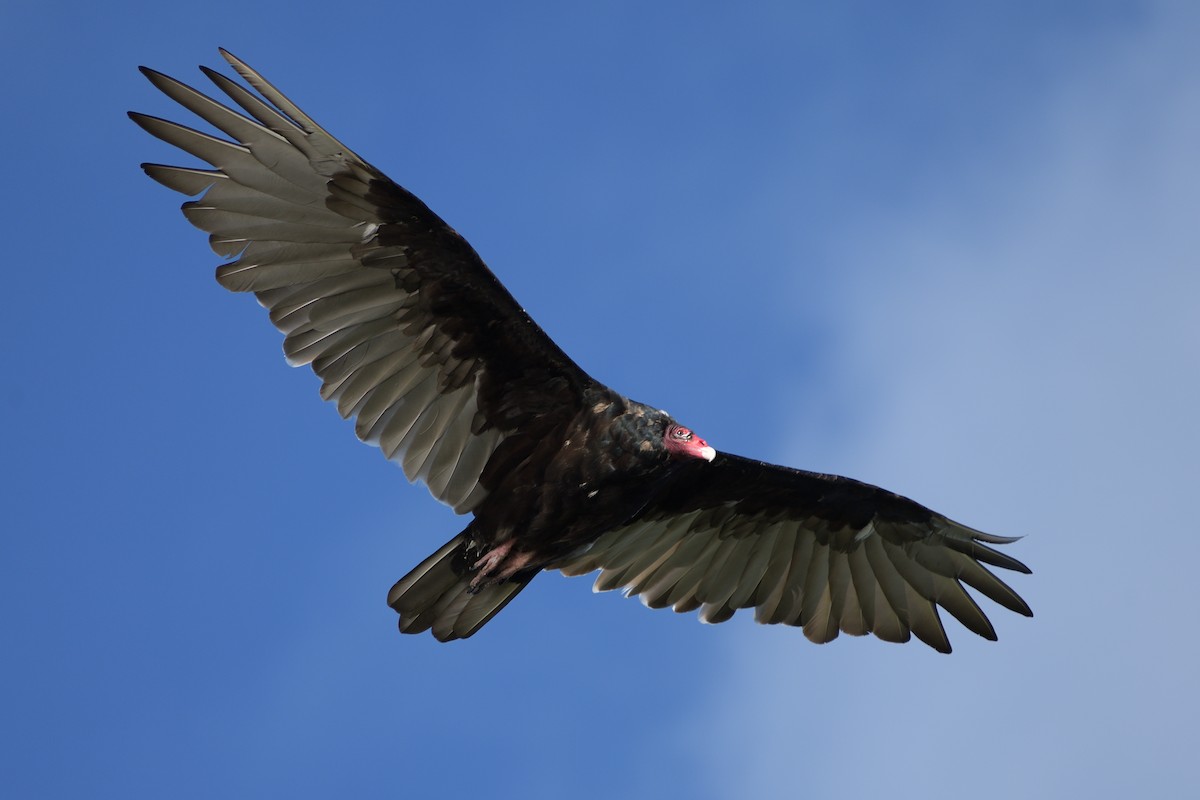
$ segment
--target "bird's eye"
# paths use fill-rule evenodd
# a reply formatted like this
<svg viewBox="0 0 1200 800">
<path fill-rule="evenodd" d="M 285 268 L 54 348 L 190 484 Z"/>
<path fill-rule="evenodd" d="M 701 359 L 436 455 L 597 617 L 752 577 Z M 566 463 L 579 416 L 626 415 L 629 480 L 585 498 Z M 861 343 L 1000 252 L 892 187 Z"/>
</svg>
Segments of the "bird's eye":
<svg viewBox="0 0 1200 800">
<path fill-rule="evenodd" d="M 673 433 L 674 438 L 684 440 L 690 439 L 692 435 L 691 431 L 685 428 L 677 427 Z"/>
</svg>

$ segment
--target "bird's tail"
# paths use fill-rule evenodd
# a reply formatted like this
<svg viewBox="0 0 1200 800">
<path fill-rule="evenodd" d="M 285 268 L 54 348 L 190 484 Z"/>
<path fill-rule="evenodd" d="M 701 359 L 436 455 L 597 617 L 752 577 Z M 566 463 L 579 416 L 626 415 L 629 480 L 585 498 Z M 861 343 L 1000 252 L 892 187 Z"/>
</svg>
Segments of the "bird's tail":
<svg viewBox="0 0 1200 800">
<path fill-rule="evenodd" d="M 472 573 L 467 568 L 467 539 L 464 531 L 449 541 L 394 585 L 388 595 L 388 605 L 400 614 L 399 628 L 402 633 L 419 633 L 432 628 L 433 635 L 441 642 L 469 637 L 482 627 L 524 588 L 536 573 L 515 576 L 504 582 L 484 586 L 475 593 L 471 592 Z"/>
</svg>

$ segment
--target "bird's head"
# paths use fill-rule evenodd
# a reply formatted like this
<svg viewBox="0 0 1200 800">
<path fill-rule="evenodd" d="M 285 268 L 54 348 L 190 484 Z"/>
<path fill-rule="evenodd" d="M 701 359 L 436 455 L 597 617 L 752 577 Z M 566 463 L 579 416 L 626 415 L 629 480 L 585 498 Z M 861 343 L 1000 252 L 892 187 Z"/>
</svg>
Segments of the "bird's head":
<svg viewBox="0 0 1200 800">
<path fill-rule="evenodd" d="M 663 438 L 663 443 L 669 455 L 673 458 L 699 458 L 710 462 L 715 458 L 716 452 L 706 441 L 693 433 L 690 429 L 672 422 L 666 428 Z"/>
</svg>

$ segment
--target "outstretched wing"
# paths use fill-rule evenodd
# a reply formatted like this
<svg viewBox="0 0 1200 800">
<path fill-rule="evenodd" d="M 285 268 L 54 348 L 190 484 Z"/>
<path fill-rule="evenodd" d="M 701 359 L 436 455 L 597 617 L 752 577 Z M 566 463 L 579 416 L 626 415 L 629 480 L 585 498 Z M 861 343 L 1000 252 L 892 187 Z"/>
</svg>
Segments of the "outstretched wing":
<svg viewBox="0 0 1200 800">
<path fill-rule="evenodd" d="M 200 198 L 182 205 L 187 219 L 209 233 L 212 249 L 232 261 L 217 268 L 217 280 L 231 291 L 253 291 L 285 336 L 284 352 L 292 365 L 310 364 L 322 381 L 322 397 L 334 401 L 343 417 L 356 419 L 356 434 L 402 466 L 408 479 L 426 482 L 433 495 L 462 513 L 473 509 L 488 492 L 484 467 L 500 444 L 520 432 L 510 447 L 539 441 L 573 417 L 591 380 L 546 336 L 495 278 L 467 242 L 415 197 L 336 140 L 247 65 L 222 49 L 222 55 L 259 94 L 212 70 L 201 69 L 248 117 L 170 77 L 142 68 L 154 86 L 229 137 L 230 141 L 160 119 L 131 112 L 130 117 L 151 134 L 209 163 L 212 169 L 143 164 L 146 174 L 173 190 Z"/>
<path fill-rule="evenodd" d="M 569 576 L 600 570 L 595 590 L 623 589 L 653 608 L 672 607 L 679 612 L 699 609 L 703 622 L 727 621 L 739 608 L 754 608 L 758 622 L 802 626 L 808 639 L 823 644 L 843 631 L 856 636 L 870 632 L 887 641 L 904 642 L 913 634 L 942 653 L 952 650 L 938 614 L 939 605 L 980 637 L 997 638 L 990 621 L 964 588 L 964 584 L 1014 612 L 1031 617 L 1029 605 L 984 565 L 1028 573 L 1028 567 L 987 545 L 1012 543 L 1015 539 L 988 535 L 959 524 L 902 496 L 850 479 L 795 470 L 721 453 L 711 464 L 693 463 L 633 522 L 605 534 L 588 549 L 554 566 Z"/>
</svg>

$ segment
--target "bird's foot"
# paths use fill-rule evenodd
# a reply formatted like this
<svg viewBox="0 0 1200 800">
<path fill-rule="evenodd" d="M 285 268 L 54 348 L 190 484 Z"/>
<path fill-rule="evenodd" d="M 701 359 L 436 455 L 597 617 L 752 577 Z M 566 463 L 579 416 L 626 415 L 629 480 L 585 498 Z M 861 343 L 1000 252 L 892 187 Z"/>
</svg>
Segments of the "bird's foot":
<svg viewBox="0 0 1200 800">
<path fill-rule="evenodd" d="M 513 540 L 510 539 L 498 545 L 487 552 L 472 565 L 472 570 L 476 573 L 471 581 L 470 588 L 471 593 L 476 593 L 487 586 L 503 582 L 526 566 L 533 558 L 533 552 L 513 552 Z"/>
<path fill-rule="evenodd" d="M 478 572 L 472 583 L 473 588 L 480 579 L 489 577 L 499 566 L 502 561 L 507 557 L 513 546 L 513 540 L 509 539 L 488 551 L 472 565 L 472 570 Z"/>
</svg>

